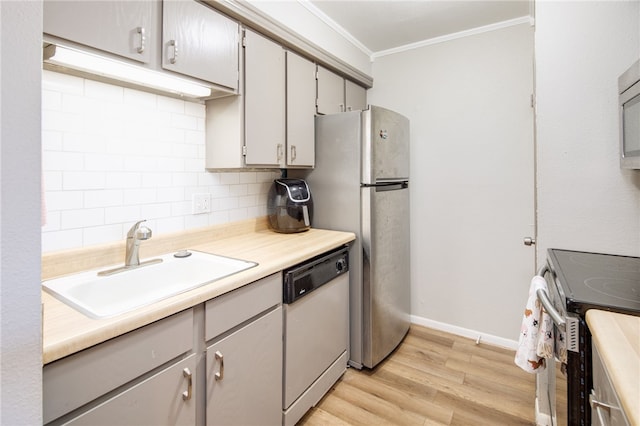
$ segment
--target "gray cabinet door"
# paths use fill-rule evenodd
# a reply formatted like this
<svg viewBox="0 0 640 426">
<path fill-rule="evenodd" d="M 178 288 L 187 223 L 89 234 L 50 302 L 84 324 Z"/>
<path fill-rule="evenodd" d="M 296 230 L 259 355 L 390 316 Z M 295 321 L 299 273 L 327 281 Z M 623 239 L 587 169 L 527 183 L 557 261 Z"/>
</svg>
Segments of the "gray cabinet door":
<svg viewBox="0 0 640 426">
<path fill-rule="evenodd" d="M 195 383 L 196 353 L 173 365 L 119 394 L 68 422 L 67 424 L 74 425 L 106 426 L 121 425 L 194 425 L 196 416 L 196 388 Z"/>
<path fill-rule="evenodd" d="M 346 111 L 365 110 L 367 106 L 366 95 L 366 89 L 359 85 L 348 80 L 345 80 L 345 97 Z"/>
<path fill-rule="evenodd" d="M 314 128 L 316 85 L 315 73 L 316 67 L 314 63 L 288 50 L 286 54 L 287 66 L 286 80 L 287 142 L 287 166 L 298 167 L 313 167 L 315 163 L 314 141 L 315 137 Z"/>
<path fill-rule="evenodd" d="M 43 4 L 43 29 L 44 33 L 141 62 L 149 64 L 153 50 L 157 49 L 158 30 L 155 17 L 159 14 L 159 3 L 150 1 L 89 1 L 83 0 L 67 1 L 45 0 Z"/>
<path fill-rule="evenodd" d="M 206 425 L 282 425 L 282 306 L 278 308 L 238 330 L 207 348 L 206 359 L 207 382 L 206 387 Z"/>
<path fill-rule="evenodd" d="M 317 114 L 330 114 L 344 112 L 345 108 L 344 99 L 344 79 L 340 76 L 318 65 L 317 70 Z"/>
<path fill-rule="evenodd" d="M 234 90 L 238 89 L 239 63 L 239 24 L 210 8 L 193 0 L 163 0 L 163 9 L 162 68 L 221 85 Z"/>
<path fill-rule="evenodd" d="M 270 40 L 250 30 L 245 30 L 245 136 L 246 154 L 245 161 L 248 166 L 269 166 L 284 167 L 285 154 L 285 53 L 281 46 Z"/>
</svg>

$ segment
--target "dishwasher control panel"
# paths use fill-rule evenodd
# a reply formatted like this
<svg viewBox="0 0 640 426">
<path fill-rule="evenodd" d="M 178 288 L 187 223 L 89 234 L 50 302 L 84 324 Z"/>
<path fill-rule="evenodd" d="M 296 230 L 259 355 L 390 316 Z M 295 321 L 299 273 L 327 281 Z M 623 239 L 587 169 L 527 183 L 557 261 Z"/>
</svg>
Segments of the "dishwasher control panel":
<svg viewBox="0 0 640 426">
<path fill-rule="evenodd" d="M 328 252 L 313 258 L 305 262 L 294 266 L 284 271 L 283 280 L 283 302 L 287 304 L 292 303 L 340 275 L 349 271 L 348 247 L 341 247 L 341 248 Z"/>
</svg>

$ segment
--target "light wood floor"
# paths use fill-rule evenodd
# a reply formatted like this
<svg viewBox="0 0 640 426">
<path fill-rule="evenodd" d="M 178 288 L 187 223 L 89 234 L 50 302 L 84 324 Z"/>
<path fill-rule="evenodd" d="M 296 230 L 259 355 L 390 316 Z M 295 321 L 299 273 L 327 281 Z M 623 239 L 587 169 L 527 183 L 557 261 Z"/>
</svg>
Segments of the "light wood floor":
<svg viewBox="0 0 640 426">
<path fill-rule="evenodd" d="M 318 404 L 300 420 L 299 425 L 309 426 L 326 425 L 534 425 L 535 376 L 527 373 L 514 366 L 514 351 L 499 348 L 442 332 L 413 325 L 400 346 L 384 361 L 372 370 L 359 370 L 350 368 Z"/>
</svg>

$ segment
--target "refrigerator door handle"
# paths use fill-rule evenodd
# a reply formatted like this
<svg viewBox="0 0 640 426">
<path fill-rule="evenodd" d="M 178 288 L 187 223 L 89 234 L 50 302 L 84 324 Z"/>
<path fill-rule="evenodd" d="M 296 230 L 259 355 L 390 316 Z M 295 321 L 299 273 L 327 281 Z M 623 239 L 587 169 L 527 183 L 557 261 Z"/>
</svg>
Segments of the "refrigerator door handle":
<svg viewBox="0 0 640 426">
<path fill-rule="evenodd" d="M 362 184 L 361 187 L 366 188 L 374 188 L 378 191 L 385 191 L 400 190 L 408 188 L 409 181 L 398 181 L 394 182 L 387 182 L 372 184 Z"/>
</svg>

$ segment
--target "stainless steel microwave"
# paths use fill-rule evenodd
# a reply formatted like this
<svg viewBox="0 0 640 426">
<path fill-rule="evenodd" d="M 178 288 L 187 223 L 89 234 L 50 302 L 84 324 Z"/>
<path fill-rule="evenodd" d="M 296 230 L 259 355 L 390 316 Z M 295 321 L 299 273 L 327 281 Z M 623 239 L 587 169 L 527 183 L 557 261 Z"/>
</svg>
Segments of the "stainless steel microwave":
<svg viewBox="0 0 640 426">
<path fill-rule="evenodd" d="M 640 169 L 640 59 L 618 78 L 620 121 L 620 167 L 627 169 Z"/>
</svg>

